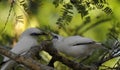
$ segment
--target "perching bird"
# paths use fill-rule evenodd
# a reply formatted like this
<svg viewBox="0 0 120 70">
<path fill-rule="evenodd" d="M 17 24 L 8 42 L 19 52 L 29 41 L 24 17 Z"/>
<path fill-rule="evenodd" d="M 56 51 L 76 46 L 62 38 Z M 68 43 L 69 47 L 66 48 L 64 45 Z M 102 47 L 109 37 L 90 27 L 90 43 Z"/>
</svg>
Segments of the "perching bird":
<svg viewBox="0 0 120 70">
<path fill-rule="evenodd" d="M 38 45 L 38 42 L 37 42 L 38 36 L 40 36 L 40 35 L 47 35 L 45 34 L 46 33 L 36 28 L 30 28 L 26 30 L 21 35 L 17 43 L 16 44 L 10 51 L 14 53 L 20 55 L 27 52 L 31 47 Z M 9 58 L 5 57 L 3 61 L 6 62 L 1 68 L 0 70 L 8 70 L 6 69 L 8 65 L 9 65 L 16 61 L 10 60 Z M 7 62 L 6 62 L 7 61 Z"/>
<path fill-rule="evenodd" d="M 91 55 L 94 50 L 98 48 L 103 47 L 101 44 L 102 43 L 97 43 L 94 41 L 88 38 L 83 37 L 79 36 L 75 36 L 63 37 L 59 35 L 52 33 L 50 34 L 53 36 L 52 43 L 53 41 L 53 46 L 59 51 L 69 56 L 71 56 L 76 58 L 80 57 L 78 58 L 81 58 Z"/>
</svg>

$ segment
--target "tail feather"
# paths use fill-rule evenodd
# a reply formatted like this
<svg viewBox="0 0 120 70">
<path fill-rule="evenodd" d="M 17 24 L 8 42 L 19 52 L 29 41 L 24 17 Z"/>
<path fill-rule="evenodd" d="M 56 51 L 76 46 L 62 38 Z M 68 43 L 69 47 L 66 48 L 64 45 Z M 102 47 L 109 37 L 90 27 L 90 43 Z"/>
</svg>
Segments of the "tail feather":
<svg viewBox="0 0 120 70">
<path fill-rule="evenodd" d="M 107 49 L 103 43 L 96 43 L 97 47 L 102 48 L 100 49 L 108 50 L 108 47 Z"/>
</svg>

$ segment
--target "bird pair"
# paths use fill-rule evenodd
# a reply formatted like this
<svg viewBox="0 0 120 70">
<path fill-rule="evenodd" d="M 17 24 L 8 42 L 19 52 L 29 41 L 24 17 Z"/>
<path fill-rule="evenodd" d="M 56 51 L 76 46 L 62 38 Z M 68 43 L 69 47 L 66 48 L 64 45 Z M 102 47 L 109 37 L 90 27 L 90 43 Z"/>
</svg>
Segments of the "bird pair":
<svg viewBox="0 0 120 70">
<path fill-rule="evenodd" d="M 101 44 L 100 43 L 96 43 L 96 42 L 88 38 L 86 38 L 79 36 L 74 36 L 66 37 L 66 38 L 56 34 L 52 33 L 51 34 L 53 38 L 52 41 L 54 48 L 56 48 L 58 51 L 63 52 L 63 53 L 73 57 L 84 57 L 88 55 L 96 48 L 98 47 L 96 46 L 101 46 Z M 46 35 L 47 34 L 43 31 L 39 29 L 35 28 L 30 28 L 26 30 L 25 30 L 21 35 L 18 42 L 17 43 L 10 51 L 16 54 L 20 55 L 27 52 L 29 50 L 30 50 L 31 47 L 38 45 L 37 38 L 38 40 L 38 36 L 42 35 Z M 6 62 L 6 63 L 2 66 L 0 70 L 7 70 L 6 68 L 14 61 L 12 60 L 11 60 L 7 57 L 5 57 L 3 61 Z M 5 61 L 9 61 L 7 62 Z"/>
</svg>

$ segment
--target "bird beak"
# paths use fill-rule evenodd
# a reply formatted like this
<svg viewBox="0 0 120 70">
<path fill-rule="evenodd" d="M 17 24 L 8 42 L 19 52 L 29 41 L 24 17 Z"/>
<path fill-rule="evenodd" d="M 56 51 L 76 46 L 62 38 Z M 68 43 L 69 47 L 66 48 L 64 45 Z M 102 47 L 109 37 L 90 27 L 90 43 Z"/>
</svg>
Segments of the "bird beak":
<svg viewBox="0 0 120 70">
<path fill-rule="evenodd" d="M 51 32 L 50 34 L 49 32 L 50 35 L 54 37 L 55 35 L 55 34 Z"/>
<path fill-rule="evenodd" d="M 40 35 L 49 35 L 45 32 L 41 32 L 41 33 L 38 34 Z"/>
<path fill-rule="evenodd" d="M 58 39 L 58 37 L 55 33 L 51 32 L 50 34 L 52 37 L 52 41 L 54 39 Z"/>
</svg>

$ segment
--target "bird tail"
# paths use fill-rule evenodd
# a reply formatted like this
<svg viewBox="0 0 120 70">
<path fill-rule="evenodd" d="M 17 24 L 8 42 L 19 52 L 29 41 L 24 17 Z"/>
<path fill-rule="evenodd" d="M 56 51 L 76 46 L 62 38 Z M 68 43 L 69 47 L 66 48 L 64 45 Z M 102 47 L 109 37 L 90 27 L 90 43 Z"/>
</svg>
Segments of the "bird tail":
<svg viewBox="0 0 120 70">
<path fill-rule="evenodd" d="M 0 70 L 8 70 L 13 67 L 16 63 L 15 61 L 11 60 L 10 60 L 4 64 L 1 68 Z"/>
<path fill-rule="evenodd" d="M 102 48 L 100 49 L 108 50 L 108 48 L 106 48 L 104 44 L 100 43 L 96 43 L 97 47 Z"/>
</svg>

